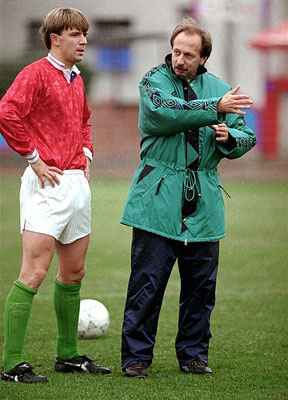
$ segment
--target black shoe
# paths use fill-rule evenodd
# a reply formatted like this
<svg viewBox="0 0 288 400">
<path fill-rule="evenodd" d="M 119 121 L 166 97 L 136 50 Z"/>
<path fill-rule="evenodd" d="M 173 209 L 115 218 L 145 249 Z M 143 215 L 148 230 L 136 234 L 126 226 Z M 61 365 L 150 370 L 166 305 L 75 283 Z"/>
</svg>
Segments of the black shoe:
<svg viewBox="0 0 288 400">
<path fill-rule="evenodd" d="M 186 372 L 184 373 L 203 374 L 211 374 L 212 372 L 212 371 L 207 365 L 207 364 L 202 361 L 198 360 L 194 360 L 196 361 L 191 361 L 191 362 L 185 365 L 181 365 L 180 367 L 181 371 Z"/>
<path fill-rule="evenodd" d="M 24 383 L 31 383 L 48 382 L 47 378 L 33 372 L 33 367 L 29 364 L 25 362 L 24 362 L 17 365 L 7 373 L 4 372 L 2 366 L 1 378 L 2 380 L 7 381 L 12 381 Z"/>
<path fill-rule="evenodd" d="M 140 363 L 135 363 L 137 364 L 132 364 L 128 366 L 125 370 L 125 376 L 129 377 L 142 378 L 146 378 L 147 376 L 147 371 L 144 365 Z"/>
<path fill-rule="evenodd" d="M 81 356 L 79 356 L 69 360 L 64 361 L 62 360 L 56 359 L 55 366 L 55 371 L 58 372 L 66 373 L 81 372 L 85 372 L 95 374 L 110 374 L 111 370 L 107 368 L 105 368 L 95 364 L 92 359 L 91 359 L 85 355 Z"/>
</svg>

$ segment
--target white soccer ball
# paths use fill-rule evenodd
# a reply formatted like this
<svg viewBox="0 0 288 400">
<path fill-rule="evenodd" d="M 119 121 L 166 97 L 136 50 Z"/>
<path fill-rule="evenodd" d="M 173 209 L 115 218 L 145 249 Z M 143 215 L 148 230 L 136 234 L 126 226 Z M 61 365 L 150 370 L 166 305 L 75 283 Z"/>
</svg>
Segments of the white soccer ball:
<svg viewBox="0 0 288 400">
<path fill-rule="evenodd" d="M 93 338 L 97 338 L 102 336 L 107 330 L 109 326 L 110 320 L 108 311 L 106 307 L 100 302 L 96 300 L 90 299 L 83 299 L 80 303 L 80 308 L 78 326 L 78 337 L 82 339 Z"/>
</svg>

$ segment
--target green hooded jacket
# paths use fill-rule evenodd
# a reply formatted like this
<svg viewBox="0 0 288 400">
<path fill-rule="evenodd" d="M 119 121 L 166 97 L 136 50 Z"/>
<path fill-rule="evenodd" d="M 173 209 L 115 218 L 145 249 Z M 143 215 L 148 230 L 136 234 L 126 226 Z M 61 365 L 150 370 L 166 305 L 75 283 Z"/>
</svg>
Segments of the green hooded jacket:
<svg viewBox="0 0 288 400">
<path fill-rule="evenodd" d="M 225 236 L 225 225 L 224 204 L 222 196 L 222 188 L 218 173 L 217 166 L 223 157 L 231 159 L 240 157 L 252 148 L 256 142 L 255 134 L 246 125 L 243 117 L 237 114 L 217 113 L 217 105 L 224 94 L 231 90 L 229 86 L 200 66 L 194 79 L 189 82 L 178 77 L 171 68 L 171 55 L 167 55 L 165 63 L 151 69 L 140 82 L 139 130 L 141 135 L 141 162 L 136 171 L 126 202 L 121 223 L 157 234 L 175 240 L 186 242 L 217 241 Z M 224 145 L 215 141 L 215 131 L 208 126 L 225 122 L 229 131 L 229 140 Z"/>
</svg>

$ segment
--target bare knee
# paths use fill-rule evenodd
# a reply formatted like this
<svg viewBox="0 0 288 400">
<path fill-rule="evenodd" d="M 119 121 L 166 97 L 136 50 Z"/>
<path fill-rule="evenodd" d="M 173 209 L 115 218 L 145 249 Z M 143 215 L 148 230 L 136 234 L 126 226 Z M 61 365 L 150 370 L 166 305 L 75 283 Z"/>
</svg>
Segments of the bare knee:
<svg viewBox="0 0 288 400">
<path fill-rule="evenodd" d="M 79 270 L 74 273 L 73 272 L 74 279 L 76 282 L 74 283 L 80 283 L 84 277 L 86 272 L 85 265 L 81 267 L 80 266 Z"/>
<path fill-rule="evenodd" d="M 57 280 L 62 283 L 69 284 L 74 284 L 81 283 L 81 282 L 85 275 L 86 270 L 85 265 L 83 266 L 75 267 L 72 269 L 64 269 L 66 270 L 59 269 L 58 275 L 57 276 Z"/>
<path fill-rule="evenodd" d="M 22 267 L 18 279 L 27 286 L 35 290 L 37 290 L 43 281 L 46 275 L 47 271 L 48 270 L 44 267 L 39 267 L 31 269 L 28 270 Z"/>
<path fill-rule="evenodd" d="M 23 257 L 19 280 L 28 286 L 36 290 L 40 285 L 44 279 L 47 271 L 49 267 L 53 256 L 55 244 L 55 239 L 51 236 L 34 232 L 28 231 L 23 231 Z"/>
</svg>

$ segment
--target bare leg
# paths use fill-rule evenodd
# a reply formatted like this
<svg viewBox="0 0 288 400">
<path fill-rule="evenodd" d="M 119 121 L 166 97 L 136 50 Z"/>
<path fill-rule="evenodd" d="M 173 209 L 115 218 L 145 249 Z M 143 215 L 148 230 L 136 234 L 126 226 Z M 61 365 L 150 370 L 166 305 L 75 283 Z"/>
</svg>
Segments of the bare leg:
<svg viewBox="0 0 288 400">
<path fill-rule="evenodd" d="M 43 280 L 50 265 L 53 254 L 55 243 L 55 239 L 50 236 L 28 231 L 23 231 L 23 258 L 19 278 L 14 284 L 6 300 L 4 324 L 4 344 L 3 359 L 4 371 L 7 372 L 16 366 L 24 362 L 23 355 L 23 350 L 26 330 L 30 315 L 33 299 L 40 285 Z M 41 380 L 46 380 L 46 378 L 38 377 Z M 4 379 L 11 379 L 4 375 Z"/>
<path fill-rule="evenodd" d="M 55 239 L 51 236 L 44 234 L 37 233 L 28 231 L 23 231 L 22 237 L 23 247 L 23 258 L 20 273 L 18 280 L 23 283 L 27 286 L 35 290 L 37 290 L 45 277 L 51 263 L 54 251 L 55 243 Z"/>
<path fill-rule="evenodd" d="M 56 241 L 56 249 L 59 261 L 58 275 L 55 281 L 54 292 L 54 304 L 57 321 L 57 360 L 69 360 L 74 359 L 79 356 L 78 349 L 78 323 L 80 304 L 80 293 L 81 281 L 85 273 L 85 258 L 88 246 L 89 236 L 87 236 L 78 240 L 71 244 L 64 245 Z"/>
<path fill-rule="evenodd" d="M 58 282 L 66 284 L 73 284 L 80 283 L 85 274 L 85 259 L 88 247 L 90 234 L 86 236 L 73 242 L 74 243 L 64 245 L 59 242 L 56 242 L 56 248 L 57 254 L 59 261 L 59 266 L 57 278 Z"/>
</svg>

